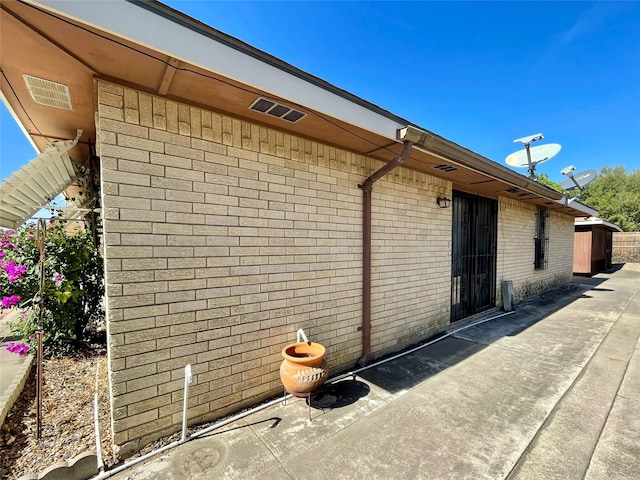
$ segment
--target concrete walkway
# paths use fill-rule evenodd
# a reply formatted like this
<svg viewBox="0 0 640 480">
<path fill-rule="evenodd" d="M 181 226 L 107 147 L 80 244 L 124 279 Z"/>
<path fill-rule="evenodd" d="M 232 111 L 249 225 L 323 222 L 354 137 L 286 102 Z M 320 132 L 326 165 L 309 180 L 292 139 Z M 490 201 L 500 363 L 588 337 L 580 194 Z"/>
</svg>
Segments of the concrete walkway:
<svg viewBox="0 0 640 480">
<path fill-rule="evenodd" d="M 8 324 L 16 320 L 17 312 L 13 311 L 5 311 L 0 318 L 0 426 L 2 425 L 8 413 L 20 394 L 29 375 L 34 358 L 33 355 L 22 356 L 9 352 L 5 348 L 9 341 L 16 340 L 11 335 Z"/>
<path fill-rule="evenodd" d="M 309 423 L 305 400 L 289 401 L 287 405 L 276 405 L 150 459 L 112 476 L 116 479 L 390 479 L 640 479 L 640 347 L 640 272 L 623 270 L 582 280 L 519 304 L 516 312 L 465 330 L 421 350 L 327 386 L 323 395 L 314 400 L 313 421 Z"/>
</svg>

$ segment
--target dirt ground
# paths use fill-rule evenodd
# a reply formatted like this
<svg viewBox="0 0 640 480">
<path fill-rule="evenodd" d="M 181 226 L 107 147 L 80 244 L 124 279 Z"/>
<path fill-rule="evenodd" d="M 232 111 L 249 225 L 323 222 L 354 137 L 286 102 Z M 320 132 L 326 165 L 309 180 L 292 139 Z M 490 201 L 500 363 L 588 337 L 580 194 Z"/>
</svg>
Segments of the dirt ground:
<svg viewBox="0 0 640 480">
<path fill-rule="evenodd" d="M 107 466 L 114 463 L 110 437 L 110 429 L 106 361 L 106 349 L 100 348 L 89 352 L 85 352 L 70 358 L 47 359 L 43 362 L 44 374 L 41 439 L 37 440 L 36 369 L 35 365 L 22 393 L 12 408 L 0 430 L 0 479 L 14 479 L 28 473 L 35 474 L 61 460 L 68 460 L 88 450 L 96 450 L 94 422 L 94 396 L 98 385 L 99 429 L 103 459 Z"/>
</svg>

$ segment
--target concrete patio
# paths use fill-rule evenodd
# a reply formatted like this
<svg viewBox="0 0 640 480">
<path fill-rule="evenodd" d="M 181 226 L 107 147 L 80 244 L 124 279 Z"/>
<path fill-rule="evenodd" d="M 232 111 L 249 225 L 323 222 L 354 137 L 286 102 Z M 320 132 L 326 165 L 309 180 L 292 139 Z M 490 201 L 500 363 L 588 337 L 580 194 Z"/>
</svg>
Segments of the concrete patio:
<svg viewBox="0 0 640 480">
<path fill-rule="evenodd" d="M 521 303 L 515 312 L 463 330 L 422 349 L 331 384 L 312 401 L 312 423 L 305 400 L 296 399 L 270 407 L 158 455 L 110 477 L 118 480 L 167 479 L 408 479 L 540 479 L 636 479 L 640 471 L 640 329 L 640 272 L 624 269 L 590 278 L 575 277 L 573 283 Z M 501 314 L 493 311 L 486 318 Z"/>
</svg>

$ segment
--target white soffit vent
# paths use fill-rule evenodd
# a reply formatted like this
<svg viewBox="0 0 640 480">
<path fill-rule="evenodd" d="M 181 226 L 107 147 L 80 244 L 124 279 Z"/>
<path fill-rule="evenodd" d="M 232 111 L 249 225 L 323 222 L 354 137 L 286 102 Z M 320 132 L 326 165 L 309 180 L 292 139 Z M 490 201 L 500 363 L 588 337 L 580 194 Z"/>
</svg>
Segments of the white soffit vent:
<svg viewBox="0 0 640 480">
<path fill-rule="evenodd" d="M 274 116 L 293 123 L 297 122 L 306 116 L 306 114 L 292 108 L 261 97 L 258 97 L 249 108 L 252 110 Z"/>
<path fill-rule="evenodd" d="M 68 110 L 72 110 L 71 100 L 68 86 L 63 84 L 25 74 L 23 76 L 32 98 L 36 103 L 47 106 Z"/>
</svg>

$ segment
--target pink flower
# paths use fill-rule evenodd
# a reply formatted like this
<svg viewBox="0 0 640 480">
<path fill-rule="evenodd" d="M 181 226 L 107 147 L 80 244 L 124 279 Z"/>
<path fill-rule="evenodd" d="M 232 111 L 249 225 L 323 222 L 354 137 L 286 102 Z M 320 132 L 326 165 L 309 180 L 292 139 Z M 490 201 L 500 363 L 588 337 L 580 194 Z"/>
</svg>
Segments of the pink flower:
<svg viewBox="0 0 640 480">
<path fill-rule="evenodd" d="M 18 303 L 20 301 L 20 297 L 16 295 L 11 295 L 13 296 L 3 298 L 2 301 L 2 307 L 5 308 L 9 308 L 14 305 Z"/>
<path fill-rule="evenodd" d="M 22 265 L 16 265 L 16 261 L 11 261 L 4 264 L 3 267 L 9 278 L 9 282 L 12 283 L 20 279 L 26 272 L 26 266 Z"/>
<path fill-rule="evenodd" d="M 58 283 L 62 282 L 63 278 L 61 274 L 57 273 L 54 276 L 54 282 Z"/>
<path fill-rule="evenodd" d="M 27 354 L 29 349 L 29 346 L 23 343 L 19 343 L 9 342 L 6 347 L 6 350 L 12 353 L 15 353 L 21 356 L 23 356 Z"/>
</svg>

